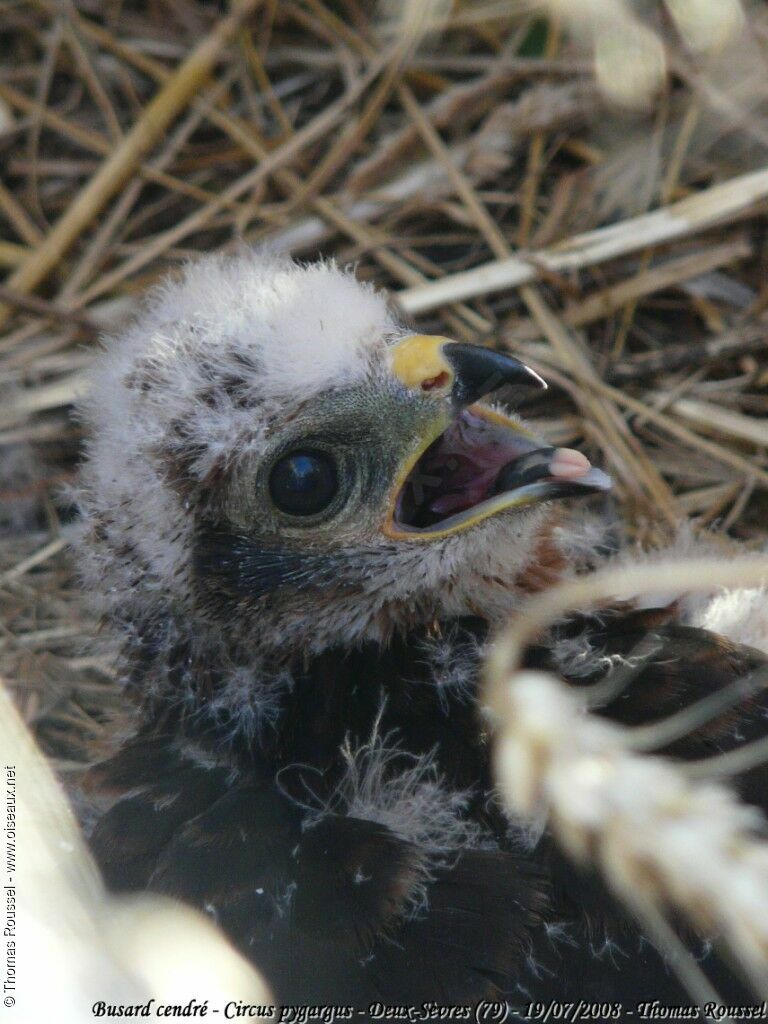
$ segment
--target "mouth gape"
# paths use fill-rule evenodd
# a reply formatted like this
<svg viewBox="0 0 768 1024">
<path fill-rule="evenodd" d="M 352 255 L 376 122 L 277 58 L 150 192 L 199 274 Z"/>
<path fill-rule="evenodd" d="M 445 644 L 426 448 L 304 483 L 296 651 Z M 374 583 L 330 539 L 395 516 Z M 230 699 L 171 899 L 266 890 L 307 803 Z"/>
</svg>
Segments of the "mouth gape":
<svg viewBox="0 0 768 1024">
<path fill-rule="evenodd" d="M 541 447 L 512 420 L 481 405 L 462 410 L 443 433 L 422 453 L 406 478 L 396 500 L 392 526 L 400 533 L 427 535 L 451 532 L 507 508 L 523 506 L 552 499 L 587 494 L 608 489 L 612 482 L 601 470 L 593 468 L 586 457 L 573 449 Z"/>
</svg>

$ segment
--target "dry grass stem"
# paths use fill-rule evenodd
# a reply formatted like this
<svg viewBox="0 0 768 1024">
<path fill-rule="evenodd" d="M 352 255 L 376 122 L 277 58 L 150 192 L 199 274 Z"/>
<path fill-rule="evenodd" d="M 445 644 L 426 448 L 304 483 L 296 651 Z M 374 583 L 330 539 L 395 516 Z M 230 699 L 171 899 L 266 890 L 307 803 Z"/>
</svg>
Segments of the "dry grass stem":
<svg viewBox="0 0 768 1024">
<path fill-rule="evenodd" d="M 128 133 L 33 253 L 8 279 L 7 286 L 22 292 L 30 291 L 46 277 L 58 259 L 68 250 L 85 226 L 89 225 L 132 172 L 175 116 L 185 105 L 210 72 L 221 51 L 236 32 L 239 25 L 261 0 L 236 0 L 231 14 L 217 24 L 209 36 L 199 43 L 173 76 L 157 94 Z M 5 323 L 10 313 L 9 307 L 0 306 L 0 328 Z"/>
<path fill-rule="evenodd" d="M 461 301 L 523 285 L 536 280 L 542 272 L 558 274 L 581 269 L 629 254 L 648 246 L 662 244 L 692 235 L 738 215 L 768 198 L 768 169 L 743 175 L 658 210 L 571 238 L 549 249 L 492 261 L 473 269 L 448 276 L 440 281 L 401 291 L 398 296 L 399 305 L 410 315 L 422 314 L 449 302 Z"/>
<path fill-rule="evenodd" d="M 501 712 L 504 698 L 501 691 L 504 675 L 520 666 L 524 647 L 551 624 L 572 611 L 592 607 L 602 601 L 625 600 L 647 593 L 710 590 L 724 588 L 768 586 L 768 556 L 747 555 L 733 559 L 680 559 L 673 562 L 642 565 L 609 567 L 590 575 L 553 587 L 530 599 L 512 623 L 496 640 L 489 655 L 488 670 L 489 689 L 486 695 L 486 704 L 497 713 Z"/>
</svg>

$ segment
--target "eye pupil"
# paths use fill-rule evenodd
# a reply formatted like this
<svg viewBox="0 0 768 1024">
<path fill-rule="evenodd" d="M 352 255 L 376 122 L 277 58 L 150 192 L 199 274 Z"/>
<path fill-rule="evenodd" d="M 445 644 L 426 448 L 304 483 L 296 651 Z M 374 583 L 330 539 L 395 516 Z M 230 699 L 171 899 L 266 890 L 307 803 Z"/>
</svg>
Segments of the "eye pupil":
<svg viewBox="0 0 768 1024">
<path fill-rule="evenodd" d="M 330 504 L 336 494 L 338 485 L 336 467 L 332 458 L 323 452 L 311 451 L 295 451 L 281 458 L 272 469 L 269 482 L 270 492 L 275 505 L 283 512 L 293 515 L 310 515 L 320 512 Z"/>
</svg>

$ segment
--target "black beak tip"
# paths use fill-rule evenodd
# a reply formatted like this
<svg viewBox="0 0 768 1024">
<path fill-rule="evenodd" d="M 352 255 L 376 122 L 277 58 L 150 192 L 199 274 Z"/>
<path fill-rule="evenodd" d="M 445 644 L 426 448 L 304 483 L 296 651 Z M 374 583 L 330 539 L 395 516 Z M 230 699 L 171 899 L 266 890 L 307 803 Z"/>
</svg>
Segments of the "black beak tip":
<svg viewBox="0 0 768 1024">
<path fill-rule="evenodd" d="M 443 353 L 454 369 L 455 378 L 453 397 L 462 404 L 468 404 L 504 386 L 531 386 L 544 390 L 548 386 L 540 375 L 513 356 L 477 345 L 452 342 L 444 346 Z"/>
</svg>

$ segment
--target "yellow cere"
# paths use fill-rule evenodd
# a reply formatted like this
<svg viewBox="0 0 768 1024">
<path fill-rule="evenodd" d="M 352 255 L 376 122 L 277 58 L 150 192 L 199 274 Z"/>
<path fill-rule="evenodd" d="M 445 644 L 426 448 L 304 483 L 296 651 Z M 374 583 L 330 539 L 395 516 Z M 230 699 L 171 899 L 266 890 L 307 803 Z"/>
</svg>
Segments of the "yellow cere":
<svg viewBox="0 0 768 1024">
<path fill-rule="evenodd" d="M 430 382 L 441 379 L 449 388 L 453 380 L 453 370 L 442 351 L 443 346 L 450 340 L 442 336 L 416 335 L 404 339 L 391 349 L 391 363 L 393 372 L 406 387 L 413 389 L 428 389 Z"/>
</svg>

